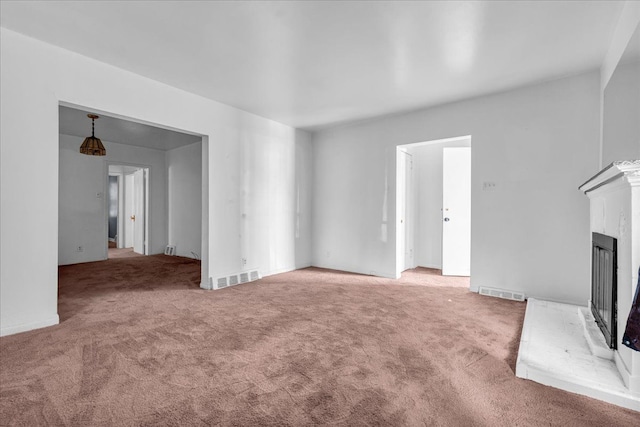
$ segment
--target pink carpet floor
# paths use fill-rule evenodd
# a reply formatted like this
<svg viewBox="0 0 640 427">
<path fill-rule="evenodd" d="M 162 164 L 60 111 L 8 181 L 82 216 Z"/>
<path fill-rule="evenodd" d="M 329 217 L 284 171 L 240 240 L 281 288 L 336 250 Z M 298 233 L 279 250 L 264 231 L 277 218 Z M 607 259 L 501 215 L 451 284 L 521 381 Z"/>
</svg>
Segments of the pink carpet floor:
<svg viewBox="0 0 640 427">
<path fill-rule="evenodd" d="M 467 278 L 443 278 L 431 269 L 408 270 L 399 281 L 311 268 L 268 277 L 259 281 L 216 291 L 200 290 L 200 263 L 184 258 L 156 255 L 60 267 L 59 272 L 59 303 L 60 325 L 0 338 L 0 425 L 46 425 L 86 426 L 97 425 L 207 425 L 459 426 L 640 426 L 639 413 L 514 377 L 514 369 L 525 304 L 477 295 L 466 290 Z"/>
</svg>

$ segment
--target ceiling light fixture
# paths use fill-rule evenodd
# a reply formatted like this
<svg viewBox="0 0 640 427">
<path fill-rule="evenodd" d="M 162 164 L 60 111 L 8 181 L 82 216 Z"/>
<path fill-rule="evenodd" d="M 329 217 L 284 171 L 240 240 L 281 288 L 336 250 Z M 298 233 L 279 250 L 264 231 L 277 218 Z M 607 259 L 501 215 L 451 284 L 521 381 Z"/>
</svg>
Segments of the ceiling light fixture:
<svg viewBox="0 0 640 427">
<path fill-rule="evenodd" d="M 88 155 L 99 156 L 106 156 L 106 150 L 102 143 L 100 139 L 95 137 L 94 132 L 94 120 L 99 118 L 99 116 L 94 114 L 88 114 L 87 116 L 92 119 L 92 134 L 90 137 L 86 137 L 80 148 L 80 153 Z"/>
</svg>

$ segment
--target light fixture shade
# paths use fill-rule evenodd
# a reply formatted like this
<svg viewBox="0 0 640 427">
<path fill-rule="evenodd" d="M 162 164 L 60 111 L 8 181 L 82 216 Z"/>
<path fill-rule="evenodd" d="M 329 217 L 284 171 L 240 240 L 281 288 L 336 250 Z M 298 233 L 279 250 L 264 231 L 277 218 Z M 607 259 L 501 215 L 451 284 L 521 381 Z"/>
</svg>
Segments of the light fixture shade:
<svg viewBox="0 0 640 427">
<path fill-rule="evenodd" d="M 95 126 L 94 121 L 100 117 L 92 113 L 87 115 L 87 116 L 92 119 L 92 134 L 90 137 L 86 137 L 80 148 L 80 153 L 87 155 L 100 156 L 106 156 L 106 150 L 99 138 L 95 137 L 94 132 Z"/>
<path fill-rule="evenodd" d="M 102 143 L 100 139 L 93 136 L 89 136 L 91 137 L 86 137 L 80 148 L 80 153 L 88 155 L 101 156 L 106 156 L 106 150 Z"/>
</svg>

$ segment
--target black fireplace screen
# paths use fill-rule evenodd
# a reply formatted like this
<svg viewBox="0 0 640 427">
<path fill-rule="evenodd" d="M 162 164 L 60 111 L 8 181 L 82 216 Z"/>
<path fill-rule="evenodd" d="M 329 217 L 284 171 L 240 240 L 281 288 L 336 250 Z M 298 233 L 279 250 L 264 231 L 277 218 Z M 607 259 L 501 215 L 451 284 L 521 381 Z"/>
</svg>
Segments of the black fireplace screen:
<svg viewBox="0 0 640 427">
<path fill-rule="evenodd" d="M 591 301 L 591 310 L 600 329 L 604 335 L 606 341 L 610 348 L 617 348 L 616 338 L 617 322 L 617 241 L 615 238 L 597 233 L 592 233 L 592 278 Z"/>
</svg>

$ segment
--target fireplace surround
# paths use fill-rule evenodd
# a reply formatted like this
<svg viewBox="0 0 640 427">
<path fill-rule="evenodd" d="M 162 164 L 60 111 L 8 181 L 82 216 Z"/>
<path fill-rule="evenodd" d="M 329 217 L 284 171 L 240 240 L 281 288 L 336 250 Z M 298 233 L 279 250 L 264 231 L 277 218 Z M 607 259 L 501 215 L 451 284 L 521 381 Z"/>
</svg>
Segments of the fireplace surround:
<svg viewBox="0 0 640 427">
<path fill-rule="evenodd" d="M 620 344 L 624 331 L 625 324 L 630 312 L 638 281 L 638 268 L 640 264 L 640 160 L 625 160 L 612 163 L 579 187 L 589 197 L 590 213 L 590 231 L 616 240 L 616 267 L 612 270 L 616 274 L 613 285 L 617 287 L 617 296 L 611 300 L 612 309 L 617 306 L 618 322 L 611 322 L 611 347 L 615 349 L 614 358 L 616 366 L 626 386 L 632 393 L 640 395 L 640 353 Z M 603 296 L 592 293 L 588 306 L 593 307 Z M 601 310 L 603 314 L 607 317 L 607 311 Z"/>
</svg>

